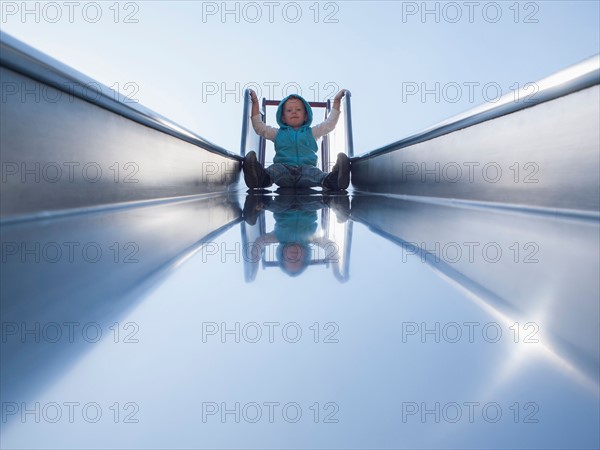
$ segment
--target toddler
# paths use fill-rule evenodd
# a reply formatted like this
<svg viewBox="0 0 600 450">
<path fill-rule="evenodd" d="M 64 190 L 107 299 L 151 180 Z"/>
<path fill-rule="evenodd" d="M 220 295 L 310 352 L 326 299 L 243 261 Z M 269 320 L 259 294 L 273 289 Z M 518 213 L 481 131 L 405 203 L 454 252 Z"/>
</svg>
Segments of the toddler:
<svg viewBox="0 0 600 450">
<path fill-rule="evenodd" d="M 272 165 L 265 169 L 258 161 L 254 151 L 250 151 L 244 158 L 243 167 L 244 178 L 248 187 L 252 189 L 266 188 L 274 183 L 281 187 L 302 188 L 320 186 L 325 190 L 344 190 L 349 186 L 350 176 L 350 162 L 345 154 L 339 153 L 335 164 L 329 174 L 316 167 L 318 146 L 316 140 L 334 130 L 340 115 L 340 102 L 346 91 L 342 89 L 334 98 L 332 112 L 324 122 L 312 127 L 312 109 L 306 100 L 297 94 L 293 94 L 283 99 L 278 106 L 276 117 L 279 128 L 269 126 L 262 122 L 259 112 L 258 99 L 254 91 L 250 90 L 252 102 L 252 125 L 257 134 L 274 142 L 275 154 Z"/>
</svg>

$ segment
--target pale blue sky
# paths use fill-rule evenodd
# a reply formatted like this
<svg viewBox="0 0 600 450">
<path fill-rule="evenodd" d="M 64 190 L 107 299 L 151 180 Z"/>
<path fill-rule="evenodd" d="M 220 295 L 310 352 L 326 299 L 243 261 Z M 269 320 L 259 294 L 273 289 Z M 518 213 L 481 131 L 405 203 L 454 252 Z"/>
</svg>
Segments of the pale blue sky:
<svg viewBox="0 0 600 450">
<path fill-rule="evenodd" d="M 426 7 L 434 12 L 422 16 L 423 2 L 276 2 L 269 21 L 269 2 L 228 2 L 226 6 L 234 12 L 222 17 L 222 2 L 122 2 L 115 7 L 115 2 L 81 2 L 72 10 L 72 20 L 65 2 L 27 2 L 30 13 L 23 16 L 23 3 L 2 1 L 2 30 L 109 86 L 119 85 L 123 94 L 130 94 L 144 105 L 232 151 L 239 152 L 242 103 L 238 100 L 244 85 L 256 83 L 266 96 L 270 88 L 278 99 L 285 94 L 283 87 L 297 84 L 308 100 L 323 100 L 341 86 L 352 91 L 355 149 L 357 155 L 408 135 L 496 97 L 498 91 L 505 93 L 600 52 L 599 3 L 595 1 L 473 2 L 428 2 Z M 422 98 L 422 88 L 439 92 L 439 99 L 432 93 Z M 223 87 L 233 92 L 222 98 Z M 302 15 L 295 24 L 291 21 L 298 12 Z M 258 12 L 262 16 L 252 23 Z M 102 15 L 93 23 L 98 12 Z"/>
</svg>

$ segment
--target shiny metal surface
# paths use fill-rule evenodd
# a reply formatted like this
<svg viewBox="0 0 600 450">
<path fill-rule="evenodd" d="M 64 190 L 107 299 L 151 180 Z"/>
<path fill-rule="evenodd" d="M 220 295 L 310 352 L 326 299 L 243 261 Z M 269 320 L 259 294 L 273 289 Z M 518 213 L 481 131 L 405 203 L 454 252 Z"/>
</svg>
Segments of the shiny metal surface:
<svg viewBox="0 0 600 450">
<path fill-rule="evenodd" d="M 600 84 L 600 55 L 596 55 L 581 62 L 549 76 L 535 83 L 528 84 L 518 91 L 507 93 L 496 101 L 479 106 L 430 127 L 412 136 L 400 140 L 374 150 L 369 151 L 356 157 L 356 161 L 394 151 L 450 133 L 491 120 L 562 97 L 587 88 Z"/>
<path fill-rule="evenodd" d="M 236 199 L 222 194 L 211 198 L 196 200 L 182 200 L 136 208 L 125 208 L 5 225 L 0 228 L 2 257 L 0 306 L 4 336 L 12 323 L 40 324 L 89 323 L 96 324 L 104 330 L 134 307 L 149 289 L 197 251 L 205 241 L 241 221 L 241 211 Z M 23 345 L 18 341 L 2 340 L 2 391 L 18 398 L 28 399 L 66 367 L 72 364 L 85 347 L 80 342 L 75 345 L 47 345 L 53 342 L 33 342 Z"/>
<path fill-rule="evenodd" d="M 472 206 L 400 200 L 382 195 L 324 196 L 310 192 L 294 195 L 267 193 L 263 195 L 218 196 L 209 200 L 176 202 L 3 226 L 2 314 L 2 446 L 10 448 L 597 448 L 599 411 L 598 220 L 567 215 L 550 215 Z M 293 240 L 309 242 L 311 261 L 306 267 L 282 270 L 276 247 Z M 51 243 L 77 242 L 74 265 L 65 255 L 57 260 Z M 92 241 L 105 251 L 97 264 L 83 260 L 79 250 Z M 127 243 L 136 243 L 140 251 L 131 256 Z M 78 323 L 71 340 L 66 323 Z"/>
<path fill-rule="evenodd" d="M 116 94 L 117 93 L 2 33 L 0 60 L 3 97 L 0 106 L 0 162 L 1 166 L 0 217 L 2 221 L 21 220 L 80 209 L 96 208 L 131 202 L 182 196 L 212 194 L 229 190 L 239 179 L 241 157 L 228 152 L 177 126 L 170 121 Z"/>
<path fill-rule="evenodd" d="M 517 103 L 512 92 L 499 100 L 498 104 L 481 107 L 428 129 L 423 132 L 353 159 L 352 164 L 352 186 L 361 191 L 448 198 L 550 209 L 561 209 L 598 215 L 600 207 L 598 192 L 600 177 L 598 172 L 600 141 L 600 104 L 598 66 L 598 56 L 540 81 L 535 96 L 520 95 Z"/>
<path fill-rule="evenodd" d="M 57 91 L 61 91 L 70 98 L 77 98 L 89 102 L 148 127 L 152 128 L 203 148 L 208 151 L 231 157 L 235 159 L 241 159 L 238 155 L 208 141 L 200 136 L 136 102 L 76 70 L 12 37 L 6 33 L 0 31 L 0 65 L 34 80 L 41 82 L 44 86 L 37 88 L 29 88 L 28 93 L 37 92 L 37 98 L 52 103 L 58 98 L 64 98 Z M 14 94 L 9 86 L 5 86 L 5 95 L 9 98 Z M 17 86 L 17 95 L 28 97 L 21 86 Z"/>
<path fill-rule="evenodd" d="M 598 213 L 600 206 L 598 194 L 599 177 L 600 119 L 600 88 L 596 86 L 555 100 L 402 149 L 352 163 L 352 184 L 357 190 L 502 203 L 542 208 L 560 209 Z"/>
<path fill-rule="evenodd" d="M 368 225 L 371 230 L 400 245 L 408 255 L 414 255 L 468 294 L 474 301 L 481 302 L 496 317 L 514 320 L 525 318 L 544 317 L 545 339 L 548 348 L 582 378 L 592 383 L 598 376 L 600 332 L 598 327 L 600 288 L 597 283 L 598 254 L 586 256 L 590 249 L 598 248 L 598 221 L 591 219 L 576 219 L 554 215 L 492 210 L 447 204 L 426 204 L 382 196 L 357 196 L 353 201 L 353 218 Z"/>
<path fill-rule="evenodd" d="M 83 100 L 62 95 L 56 102 L 37 101 L 31 96 L 23 102 L 20 96 L 10 96 L 1 105 L 0 143 L 1 147 L 2 181 L 0 212 L 3 220 L 16 219 L 72 209 L 112 205 L 118 203 L 188 195 L 207 194 L 227 190 L 229 185 L 238 181 L 241 164 L 238 160 L 211 152 L 113 113 Z M 43 89 L 43 85 L 1 67 L 2 83 L 10 83 Z"/>
</svg>

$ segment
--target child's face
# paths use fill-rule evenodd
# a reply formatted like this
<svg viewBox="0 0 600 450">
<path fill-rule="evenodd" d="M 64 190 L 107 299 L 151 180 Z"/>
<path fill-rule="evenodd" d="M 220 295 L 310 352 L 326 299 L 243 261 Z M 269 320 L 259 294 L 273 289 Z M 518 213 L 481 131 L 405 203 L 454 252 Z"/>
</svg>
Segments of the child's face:
<svg viewBox="0 0 600 450">
<path fill-rule="evenodd" d="M 297 243 L 289 244 L 284 245 L 282 257 L 283 255 L 282 263 L 288 273 L 294 274 L 303 270 L 306 265 L 305 260 L 305 250 L 302 246 Z"/>
<path fill-rule="evenodd" d="M 299 128 L 303 125 L 307 118 L 306 110 L 302 101 L 296 98 L 291 98 L 285 102 L 283 108 L 282 121 L 289 126 L 295 129 Z"/>
</svg>

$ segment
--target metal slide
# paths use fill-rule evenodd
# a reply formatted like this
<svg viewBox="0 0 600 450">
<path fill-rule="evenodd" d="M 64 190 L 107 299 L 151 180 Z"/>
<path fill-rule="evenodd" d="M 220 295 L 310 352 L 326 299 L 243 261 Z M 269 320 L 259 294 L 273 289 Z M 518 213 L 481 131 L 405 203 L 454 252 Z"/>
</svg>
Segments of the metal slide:
<svg viewBox="0 0 600 450">
<path fill-rule="evenodd" d="M 111 205 L 193 195 L 206 195 L 226 191 L 239 177 L 241 157 L 213 144 L 92 79 L 31 48 L 3 33 L 1 37 L 2 117 L 2 187 L 0 215 L 3 222 L 84 209 L 88 210 Z"/>
<path fill-rule="evenodd" d="M 316 191 L 246 193 L 240 174 L 242 156 L 213 144 L 2 33 L 0 52 L 2 93 L 0 132 L 2 179 L 0 195 L 1 448 L 598 448 L 600 411 L 599 208 L 599 102 L 598 56 L 544 80 L 527 103 L 505 98 L 390 145 L 352 158 L 352 192 L 328 196 Z M 328 155 L 353 151 L 349 97 L 342 125 L 323 147 Z M 241 150 L 262 148 L 249 127 L 245 106 Z"/>
</svg>

